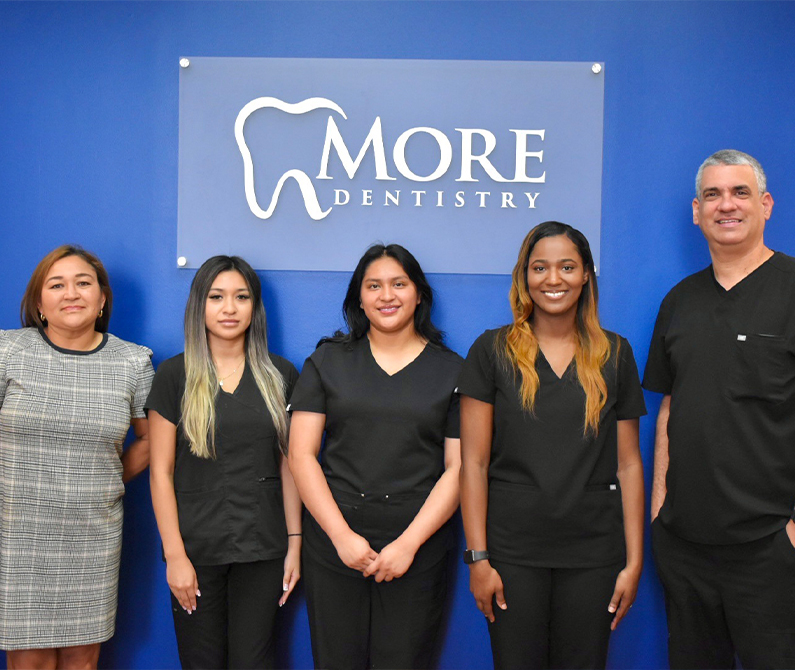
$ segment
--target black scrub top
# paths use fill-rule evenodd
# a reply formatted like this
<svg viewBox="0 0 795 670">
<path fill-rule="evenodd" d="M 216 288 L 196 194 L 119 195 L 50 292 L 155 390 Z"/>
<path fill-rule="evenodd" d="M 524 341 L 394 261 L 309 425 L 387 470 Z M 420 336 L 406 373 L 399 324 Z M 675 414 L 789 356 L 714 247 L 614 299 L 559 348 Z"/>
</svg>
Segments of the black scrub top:
<svg viewBox="0 0 795 670">
<path fill-rule="evenodd" d="M 777 253 L 728 291 L 717 282 L 711 266 L 683 280 L 663 299 L 653 334 L 643 384 L 650 391 L 672 395 L 668 428 L 669 448 L 667 495 L 658 518 L 670 531 L 690 541 L 711 544 L 746 543 L 779 531 L 792 515 L 795 498 L 795 258 Z"/>
<path fill-rule="evenodd" d="M 352 342 L 331 342 L 323 344 L 307 359 L 291 398 L 290 410 L 325 414 L 325 444 L 321 454 L 321 464 L 331 491 L 350 527 L 368 540 L 375 551 L 397 538 L 414 518 L 444 469 L 444 439 L 459 437 L 459 400 L 455 389 L 463 359 L 452 351 L 428 344 L 415 360 L 391 376 L 378 365 L 371 352 L 369 340 L 366 336 Z M 304 539 L 305 550 L 332 569 L 352 575 L 362 575 L 341 563 L 330 540 L 311 516 L 307 514 Z M 410 569 L 415 572 L 430 567 L 443 558 L 451 542 L 450 528 L 448 523 L 420 548 Z"/>
<path fill-rule="evenodd" d="M 287 549 L 287 537 L 280 478 L 280 454 L 276 429 L 248 365 L 244 369 L 241 380 L 232 394 L 220 388 L 216 401 L 216 458 L 200 458 L 192 454 L 181 424 L 181 402 L 185 388 L 184 353 L 165 361 L 158 367 L 146 405 L 146 410 L 153 410 L 178 427 L 174 474 L 174 485 L 178 509 L 180 531 L 188 558 L 196 565 L 217 565 L 283 558 Z M 269 358 L 285 380 L 285 397 L 289 397 L 298 375 L 291 362 L 271 353 Z"/>
<path fill-rule="evenodd" d="M 559 379 L 539 349 L 536 365 L 540 383 L 532 414 L 521 407 L 521 376 L 502 355 L 506 328 L 485 331 L 470 348 L 459 383 L 460 394 L 494 405 L 494 424 L 489 476 L 489 492 L 487 522 L 487 548 L 494 559 L 527 566 L 577 568 L 607 565 L 624 560 L 623 508 L 617 474 L 617 421 L 637 418 L 647 412 L 631 347 L 625 339 L 608 331 L 612 351 L 603 371 L 609 395 L 600 416 L 598 433 L 583 433 L 586 397 L 577 376 L 574 360 Z"/>
</svg>

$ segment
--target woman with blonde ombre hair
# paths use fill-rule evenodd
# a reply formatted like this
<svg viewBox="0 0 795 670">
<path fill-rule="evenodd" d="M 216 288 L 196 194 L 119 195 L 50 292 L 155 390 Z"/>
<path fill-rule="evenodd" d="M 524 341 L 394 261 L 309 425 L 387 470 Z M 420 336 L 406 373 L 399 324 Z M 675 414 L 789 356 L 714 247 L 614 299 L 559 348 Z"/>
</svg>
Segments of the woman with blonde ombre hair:
<svg viewBox="0 0 795 670">
<path fill-rule="evenodd" d="M 458 385 L 461 396 L 461 505 L 467 544 L 464 560 L 470 566 L 470 585 L 477 604 L 488 621 L 495 668 L 605 668 L 610 634 L 635 600 L 642 563 L 644 493 L 642 467 L 638 444 L 638 419 L 646 410 L 631 347 L 625 339 L 600 327 L 597 282 L 591 249 L 584 235 L 569 225 L 551 221 L 537 225 L 524 239 L 513 274 L 510 295 L 513 324 L 484 332 L 471 347 Z"/>
<path fill-rule="evenodd" d="M 33 272 L 21 303 L 22 329 L 0 332 L 0 641 L 9 669 L 96 668 L 101 644 L 114 634 L 122 537 L 124 484 L 147 467 L 149 457 L 148 426 L 143 407 L 152 379 L 151 350 L 108 334 L 113 299 L 107 272 L 98 257 L 76 245 L 62 245 L 45 256 Z M 131 425 L 137 438 L 122 449 Z"/>
<path fill-rule="evenodd" d="M 185 313 L 185 352 L 160 364 L 146 403 L 151 426 L 151 495 L 161 538 L 180 658 L 183 668 L 274 668 L 274 626 L 276 614 L 291 593 L 300 575 L 301 502 L 283 455 L 287 448 L 288 426 L 286 403 L 298 375 L 292 363 L 268 351 L 260 282 L 250 264 L 236 256 L 214 256 L 201 265 L 192 283 Z"/>
</svg>

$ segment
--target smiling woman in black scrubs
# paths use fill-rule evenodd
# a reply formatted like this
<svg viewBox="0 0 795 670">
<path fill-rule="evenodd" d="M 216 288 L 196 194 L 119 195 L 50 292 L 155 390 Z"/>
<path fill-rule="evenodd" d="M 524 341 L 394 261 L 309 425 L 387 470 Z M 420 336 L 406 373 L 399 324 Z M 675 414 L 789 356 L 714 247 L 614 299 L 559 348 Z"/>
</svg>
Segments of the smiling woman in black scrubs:
<svg viewBox="0 0 795 670">
<path fill-rule="evenodd" d="M 322 668 L 425 668 L 431 663 L 446 590 L 446 555 L 452 541 L 448 520 L 457 507 L 460 458 L 457 382 L 462 359 L 443 345 L 441 333 L 431 324 L 432 291 L 416 259 L 404 247 L 375 245 L 363 255 L 350 282 L 342 310 L 350 331 L 325 339 L 306 362 L 291 399 L 292 421 L 288 461 L 309 514 L 305 518 L 304 574 L 315 666 Z M 321 465 L 318 461 L 324 431 L 325 441 Z"/>
<path fill-rule="evenodd" d="M 513 274 L 510 300 L 514 318 L 512 325 L 483 333 L 471 348 L 460 379 L 462 451 L 461 504 L 468 549 L 464 557 L 470 568 L 470 585 L 478 606 L 488 619 L 495 668 L 605 668 L 610 633 L 634 602 L 641 570 L 644 500 L 642 466 L 638 445 L 638 418 L 646 412 L 633 354 L 627 340 L 602 329 L 598 321 L 596 275 L 588 242 L 579 231 L 558 222 L 544 222 L 525 237 Z"/>
<path fill-rule="evenodd" d="M 192 282 L 185 315 L 185 352 L 160 364 L 147 403 L 151 428 L 151 492 L 165 559 L 180 658 L 183 668 L 274 668 L 274 624 L 276 612 L 292 592 L 300 574 L 301 506 L 296 487 L 280 451 L 286 448 L 288 427 L 286 401 L 298 375 L 292 364 L 267 350 L 265 315 L 259 279 L 248 263 L 238 257 L 216 256 L 203 263 Z"/>
</svg>

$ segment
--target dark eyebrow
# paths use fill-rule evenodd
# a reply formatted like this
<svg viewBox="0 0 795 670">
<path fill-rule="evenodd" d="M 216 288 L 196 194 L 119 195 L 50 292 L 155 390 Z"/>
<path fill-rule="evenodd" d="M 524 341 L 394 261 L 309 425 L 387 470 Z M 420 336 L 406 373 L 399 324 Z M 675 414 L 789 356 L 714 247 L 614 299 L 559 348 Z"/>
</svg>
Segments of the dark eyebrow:
<svg viewBox="0 0 795 670">
<path fill-rule="evenodd" d="M 742 189 L 750 190 L 752 187 L 748 184 L 740 184 L 730 187 L 730 191 L 736 191 Z M 717 187 L 709 187 L 702 190 L 702 196 L 714 192 L 718 192 L 721 190 Z"/>
<path fill-rule="evenodd" d="M 366 277 L 363 281 L 363 283 L 376 281 L 374 282 L 389 281 L 394 281 L 402 279 L 408 279 L 408 276 L 404 274 L 405 275 L 401 275 L 385 279 L 373 277 Z"/>
<path fill-rule="evenodd" d="M 92 279 L 95 277 L 89 273 L 79 273 L 74 276 L 77 277 L 88 277 Z M 65 279 L 64 278 L 63 276 L 54 276 L 46 278 L 46 281 L 61 280 Z"/>
</svg>

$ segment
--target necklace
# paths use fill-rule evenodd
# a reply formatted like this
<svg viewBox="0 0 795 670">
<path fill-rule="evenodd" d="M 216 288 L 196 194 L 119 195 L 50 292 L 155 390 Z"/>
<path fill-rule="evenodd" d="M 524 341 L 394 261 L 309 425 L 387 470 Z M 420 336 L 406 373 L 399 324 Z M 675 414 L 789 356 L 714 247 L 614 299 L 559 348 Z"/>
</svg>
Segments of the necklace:
<svg viewBox="0 0 795 670">
<path fill-rule="evenodd" d="M 228 374 L 223 377 L 218 378 L 219 385 L 222 387 L 224 386 L 224 380 L 229 378 L 236 373 L 241 364 L 245 361 L 245 355 L 230 374 Z"/>
</svg>

